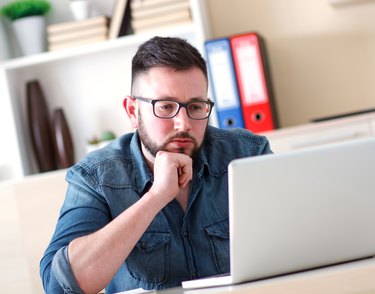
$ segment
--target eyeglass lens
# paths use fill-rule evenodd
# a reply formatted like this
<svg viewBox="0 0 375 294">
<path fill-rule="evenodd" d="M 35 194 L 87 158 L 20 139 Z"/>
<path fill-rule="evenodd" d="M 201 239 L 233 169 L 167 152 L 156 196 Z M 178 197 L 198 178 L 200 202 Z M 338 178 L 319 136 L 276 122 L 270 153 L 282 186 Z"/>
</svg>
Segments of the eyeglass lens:
<svg viewBox="0 0 375 294">
<path fill-rule="evenodd" d="M 159 100 L 155 102 L 154 109 L 155 115 L 162 118 L 170 118 L 174 117 L 177 113 L 179 111 L 180 107 L 179 103 L 172 101 Z M 194 102 L 187 103 L 186 109 L 189 117 L 196 119 L 203 119 L 208 117 L 210 113 L 210 109 L 211 105 L 204 101 L 198 101 Z"/>
</svg>

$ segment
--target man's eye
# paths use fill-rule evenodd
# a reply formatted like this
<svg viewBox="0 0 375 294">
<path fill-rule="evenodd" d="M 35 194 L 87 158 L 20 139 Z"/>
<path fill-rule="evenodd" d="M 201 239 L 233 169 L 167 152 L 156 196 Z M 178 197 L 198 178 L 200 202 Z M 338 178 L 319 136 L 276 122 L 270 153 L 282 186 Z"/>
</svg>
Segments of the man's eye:
<svg viewBox="0 0 375 294">
<path fill-rule="evenodd" d="M 167 104 L 169 105 L 162 105 L 161 108 L 167 110 L 173 108 L 171 104 Z"/>
<path fill-rule="evenodd" d="M 195 104 L 190 104 L 189 107 L 192 111 L 198 111 L 203 109 L 204 107 L 204 105 L 200 103 L 193 103 Z"/>
<path fill-rule="evenodd" d="M 175 107 L 175 105 L 170 103 L 166 103 L 158 105 L 158 108 L 161 110 L 166 111 L 173 110 Z"/>
</svg>

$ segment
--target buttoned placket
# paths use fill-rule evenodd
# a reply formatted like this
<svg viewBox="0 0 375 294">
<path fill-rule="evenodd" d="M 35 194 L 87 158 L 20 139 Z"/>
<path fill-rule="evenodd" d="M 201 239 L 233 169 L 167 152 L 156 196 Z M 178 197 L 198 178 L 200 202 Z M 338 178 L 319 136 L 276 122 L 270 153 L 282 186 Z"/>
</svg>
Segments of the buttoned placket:
<svg viewBox="0 0 375 294">
<path fill-rule="evenodd" d="M 189 269 L 190 271 L 191 279 L 194 279 L 200 276 L 195 259 L 194 253 L 192 249 L 193 247 L 191 243 L 191 239 L 190 236 L 191 230 L 189 227 L 189 223 L 192 223 L 188 220 L 191 216 L 191 208 L 202 186 L 202 176 L 201 178 L 202 170 L 201 172 L 196 173 L 194 179 L 195 184 L 189 194 L 188 205 L 182 220 L 182 236 L 184 244 L 185 254 L 187 256 Z"/>
</svg>

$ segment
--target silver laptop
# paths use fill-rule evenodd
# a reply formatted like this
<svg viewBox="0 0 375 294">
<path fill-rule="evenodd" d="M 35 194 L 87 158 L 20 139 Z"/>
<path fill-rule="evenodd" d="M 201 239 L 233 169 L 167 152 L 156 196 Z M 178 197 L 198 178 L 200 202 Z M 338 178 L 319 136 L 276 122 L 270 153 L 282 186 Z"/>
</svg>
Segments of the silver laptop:
<svg viewBox="0 0 375 294">
<path fill-rule="evenodd" d="M 235 160 L 230 163 L 228 172 L 229 180 L 230 248 L 230 261 L 231 275 L 188 281 L 182 283 L 183 288 L 198 288 L 242 283 L 355 260 L 375 256 L 375 138 L 315 147 L 288 153 L 269 155 Z"/>
</svg>

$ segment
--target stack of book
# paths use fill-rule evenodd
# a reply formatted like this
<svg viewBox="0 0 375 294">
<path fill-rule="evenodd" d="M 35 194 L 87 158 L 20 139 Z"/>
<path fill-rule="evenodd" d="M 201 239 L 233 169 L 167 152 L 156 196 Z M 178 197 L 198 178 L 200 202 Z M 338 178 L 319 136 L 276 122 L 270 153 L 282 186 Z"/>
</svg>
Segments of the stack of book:
<svg viewBox="0 0 375 294">
<path fill-rule="evenodd" d="M 90 18 L 86 19 L 77 21 L 71 21 L 62 23 L 52 24 L 47 27 L 47 31 L 48 47 L 49 51 L 53 51 L 71 47 L 79 46 L 81 45 L 99 42 L 108 39 L 108 21 L 107 17 L 103 16 L 97 16 Z"/>
<path fill-rule="evenodd" d="M 190 4 L 189 0 L 131 0 L 131 12 L 132 18 L 131 22 L 134 33 L 137 33 L 149 30 L 153 30 L 181 25 L 189 24 L 192 22 L 190 8 Z"/>
</svg>

